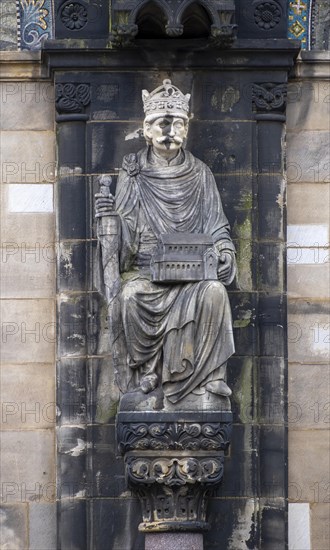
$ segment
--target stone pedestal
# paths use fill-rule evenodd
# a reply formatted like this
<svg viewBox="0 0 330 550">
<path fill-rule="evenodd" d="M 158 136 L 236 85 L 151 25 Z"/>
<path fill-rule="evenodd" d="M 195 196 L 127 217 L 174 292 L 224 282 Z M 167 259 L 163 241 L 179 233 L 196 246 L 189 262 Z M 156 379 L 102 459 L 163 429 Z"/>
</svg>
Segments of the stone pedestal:
<svg viewBox="0 0 330 550">
<path fill-rule="evenodd" d="M 199 533 L 152 533 L 146 534 L 145 541 L 145 550 L 203 550 L 203 535 Z"/>
<path fill-rule="evenodd" d="M 143 520 L 138 529 L 144 533 L 177 532 L 188 532 L 190 537 L 195 532 L 202 532 L 209 528 L 206 518 L 207 496 L 221 482 L 223 475 L 224 454 L 230 442 L 232 416 L 232 412 L 120 412 L 117 417 L 117 439 L 120 452 L 124 455 L 126 479 L 129 487 L 140 498 Z M 158 538 L 162 545 L 164 538 Z M 203 546 L 195 546 L 199 550 Z"/>
</svg>

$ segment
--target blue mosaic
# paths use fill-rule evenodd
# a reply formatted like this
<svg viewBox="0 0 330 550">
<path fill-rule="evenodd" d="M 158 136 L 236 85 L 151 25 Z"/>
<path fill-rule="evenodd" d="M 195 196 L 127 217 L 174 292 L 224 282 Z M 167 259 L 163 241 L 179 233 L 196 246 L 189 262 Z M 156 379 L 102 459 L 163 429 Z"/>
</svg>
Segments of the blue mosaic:
<svg viewBox="0 0 330 550">
<path fill-rule="evenodd" d="M 289 0 L 288 13 L 288 37 L 291 39 L 296 39 L 300 40 L 302 49 L 310 49 L 310 37 L 312 4 L 312 0 Z"/>
<path fill-rule="evenodd" d="M 44 41 L 53 37 L 53 9 L 52 0 L 17 0 L 16 2 L 18 15 L 18 45 L 21 50 L 36 50 L 41 48 Z"/>
</svg>

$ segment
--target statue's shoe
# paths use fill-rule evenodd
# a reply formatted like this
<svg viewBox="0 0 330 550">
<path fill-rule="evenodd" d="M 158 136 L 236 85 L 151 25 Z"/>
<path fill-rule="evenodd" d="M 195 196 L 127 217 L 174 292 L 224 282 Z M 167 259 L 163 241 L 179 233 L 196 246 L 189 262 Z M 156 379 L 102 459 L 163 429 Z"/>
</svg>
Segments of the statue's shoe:
<svg viewBox="0 0 330 550">
<path fill-rule="evenodd" d="M 158 376 L 155 374 L 151 374 L 143 377 L 142 378 L 140 383 L 140 387 L 142 391 L 146 394 L 147 394 L 155 390 L 158 385 Z"/>
<path fill-rule="evenodd" d="M 206 390 L 212 393 L 223 396 L 228 397 L 232 396 L 232 391 L 228 386 L 223 380 L 214 380 L 216 381 L 208 382 L 205 386 Z"/>
</svg>

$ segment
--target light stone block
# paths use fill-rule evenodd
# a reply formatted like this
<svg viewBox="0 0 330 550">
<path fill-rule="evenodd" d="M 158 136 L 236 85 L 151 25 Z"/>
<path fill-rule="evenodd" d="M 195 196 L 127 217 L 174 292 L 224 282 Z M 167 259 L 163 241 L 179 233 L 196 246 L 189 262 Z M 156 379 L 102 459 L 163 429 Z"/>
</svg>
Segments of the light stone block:
<svg viewBox="0 0 330 550">
<path fill-rule="evenodd" d="M 1 198 L 0 207 L 1 216 L 0 233 L 1 242 L 0 245 L 3 248 L 14 246 L 14 249 L 30 247 L 40 247 L 44 248 L 43 255 L 47 255 L 47 250 L 54 246 L 55 236 L 55 217 L 53 213 L 12 213 L 8 212 L 9 190 L 10 185 L 3 185 L 0 185 Z"/>
<path fill-rule="evenodd" d="M 8 211 L 14 213 L 45 213 L 53 212 L 54 209 L 53 204 L 53 184 L 12 184 L 8 186 Z"/>
<path fill-rule="evenodd" d="M 330 502 L 329 490 L 327 496 L 323 501 L 311 505 L 311 509 L 312 541 L 312 550 L 329 550 L 330 544 L 330 530 L 329 525 L 330 511 L 330 507 L 329 500 Z"/>
<path fill-rule="evenodd" d="M 5 431 L 1 432 L 1 437 L 2 455 L 0 476 L 1 480 L 2 502 L 7 503 L 18 501 L 23 503 L 36 502 L 53 502 L 55 495 L 55 449 L 54 432 L 51 430 L 36 430 L 34 431 Z"/>
<path fill-rule="evenodd" d="M 289 486 L 289 499 L 293 502 L 323 502 L 329 495 L 329 487 L 330 465 L 329 461 L 330 441 L 327 426 L 324 430 L 289 430 L 288 448 Z"/>
<path fill-rule="evenodd" d="M 30 542 L 29 550 L 54 550 L 57 548 L 56 533 L 56 504 L 52 503 L 29 503 L 29 544 Z"/>
<path fill-rule="evenodd" d="M 314 224 L 330 225 L 330 184 L 311 184 L 303 183 L 301 184 L 296 184 L 288 185 L 287 192 L 287 210 L 288 224 L 291 225 Z"/>
<path fill-rule="evenodd" d="M 329 247 L 329 225 L 325 224 L 307 224 L 297 225 L 293 224 L 287 226 L 287 247 Z"/>
<path fill-rule="evenodd" d="M 3 183 L 26 183 L 53 182 L 55 178 L 55 136 L 54 132 L 48 131 L 2 131 L 0 135 L 1 159 L 1 166 L 0 181 Z"/>
<path fill-rule="evenodd" d="M 330 135 L 329 131 L 302 131 L 299 133 L 289 133 L 287 136 L 287 175 L 288 183 L 330 183 L 329 159 L 330 147 Z"/>
<path fill-rule="evenodd" d="M 308 130 L 329 130 L 330 110 L 330 81 L 319 81 L 305 80 L 301 82 L 294 81 L 290 83 L 288 87 L 287 126 L 287 131 Z"/>
<path fill-rule="evenodd" d="M 4 504 L 3 501 L 0 507 L 0 550 L 24 550 L 28 548 L 28 523 L 27 519 L 28 513 L 28 505 L 19 503 L 13 504 Z"/>
<path fill-rule="evenodd" d="M 318 365 L 304 365 L 293 363 L 289 363 L 288 370 L 288 421 L 290 429 L 310 429 L 325 430 L 329 427 L 330 413 L 330 370 L 328 364 Z"/>
<path fill-rule="evenodd" d="M 55 365 L 36 364 L 8 365 L 2 364 L 0 368 L 1 406 L 1 411 L 0 426 L 1 430 L 26 429 L 48 429 L 54 427 L 56 410 L 55 405 Z"/>
<path fill-rule="evenodd" d="M 288 343 L 289 361 L 306 364 L 313 364 L 328 363 L 330 355 L 330 315 L 325 313 L 320 309 L 320 313 L 300 313 L 294 314 L 290 313 L 288 317 Z M 315 304 L 314 311 L 317 306 Z"/>
<path fill-rule="evenodd" d="M 18 244 L 10 242 L 5 244 L 4 248 L 0 248 L 0 298 L 49 298 L 55 295 L 55 274 L 56 266 L 55 251 L 52 245 L 46 246 L 37 243 L 32 247 L 27 246 L 19 247 Z"/>
<path fill-rule="evenodd" d="M 54 359 L 55 343 L 55 305 L 54 301 L 45 299 L 25 300 L 6 300 L 2 299 L 0 303 L 1 333 L 1 363 L 52 363 Z"/>
<path fill-rule="evenodd" d="M 49 82 L 28 81 L 28 82 L 10 82 L 0 82 L 0 110 L 1 114 L 0 123 L 0 130 L 53 130 L 55 114 L 54 111 L 54 85 Z"/>
<path fill-rule="evenodd" d="M 294 263 L 288 265 L 287 279 L 288 283 L 288 296 L 294 298 L 305 297 L 330 299 L 330 263 L 319 264 L 315 263 L 310 265 L 292 264 Z M 314 259 L 319 259 L 318 255 L 315 254 Z M 328 250 L 328 257 L 330 253 Z"/>
<path fill-rule="evenodd" d="M 310 507 L 308 503 L 289 503 L 288 508 L 288 529 L 289 533 L 288 546 L 289 550 L 312 550 L 311 545 L 310 520 Z"/>
</svg>

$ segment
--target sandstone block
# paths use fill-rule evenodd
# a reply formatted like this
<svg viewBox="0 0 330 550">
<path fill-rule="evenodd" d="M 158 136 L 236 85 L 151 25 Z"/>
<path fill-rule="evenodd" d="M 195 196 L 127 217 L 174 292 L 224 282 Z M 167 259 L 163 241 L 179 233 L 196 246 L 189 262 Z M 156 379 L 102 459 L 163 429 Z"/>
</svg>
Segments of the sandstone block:
<svg viewBox="0 0 330 550">
<path fill-rule="evenodd" d="M 319 185 L 303 183 L 298 183 L 293 185 L 288 185 L 287 192 L 287 208 L 288 224 L 292 225 L 307 224 L 321 224 L 330 225 L 330 209 L 325 206 L 330 204 L 330 184 L 321 184 Z"/>
<path fill-rule="evenodd" d="M 315 263 L 314 265 L 290 264 L 288 266 L 287 280 L 288 284 L 288 296 L 294 298 L 305 297 L 329 299 L 330 277 L 330 262 L 322 264 Z M 318 260 L 318 249 L 313 249 L 315 253 L 315 259 Z"/>
<path fill-rule="evenodd" d="M 288 341 L 289 361 L 300 363 L 310 364 L 329 363 L 329 357 L 330 348 L 329 337 L 329 314 L 326 310 L 326 306 L 323 307 L 316 302 L 315 304 L 306 304 L 306 307 L 301 306 L 300 312 L 294 307 L 295 312 L 290 312 L 291 304 L 289 304 L 288 331 Z"/>
<path fill-rule="evenodd" d="M 294 364 L 290 363 L 288 371 L 288 416 L 289 428 L 296 429 L 327 429 L 329 425 L 329 415 L 330 409 L 329 405 L 330 395 L 330 374 L 328 365 L 308 365 Z"/>
<path fill-rule="evenodd" d="M 49 131 L 2 131 L 0 139 L 1 151 L 1 168 L 0 181 L 3 183 L 34 183 L 54 181 L 55 175 L 55 136 L 53 132 Z"/>
<path fill-rule="evenodd" d="M 54 246 L 55 235 L 54 218 L 54 214 L 50 212 L 14 212 L 10 211 L 10 203 L 13 199 L 10 189 L 11 185 L 0 184 L 1 202 L 0 206 L 1 222 L 0 231 L 1 247 L 12 251 L 12 256 L 18 248 L 27 249 L 25 248 L 41 247 L 40 254 L 45 257 L 52 256 L 48 252 L 49 248 Z"/>
<path fill-rule="evenodd" d="M 53 502 L 55 495 L 55 460 L 54 435 L 51 430 L 37 430 L 33 431 L 3 431 L 1 434 L 2 450 L 1 475 L 1 485 L 3 493 L 3 502 L 8 503 L 15 501 L 19 501 L 23 503 L 36 502 Z"/>
<path fill-rule="evenodd" d="M 324 130 L 328 131 L 329 127 L 330 111 L 329 92 L 330 94 L 330 83 L 326 81 L 319 81 L 305 80 L 301 82 L 290 82 L 288 89 L 287 128 L 289 133 L 291 129 L 295 131 L 300 130 Z"/>
<path fill-rule="evenodd" d="M 329 483 L 328 483 L 330 471 L 329 459 L 330 443 L 327 430 L 289 430 L 289 497 L 292 502 L 324 502 L 329 495 Z"/>
<path fill-rule="evenodd" d="M 329 183 L 330 179 L 329 168 L 330 135 L 328 131 L 302 131 L 298 133 L 288 133 L 287 138 L 287 174 L 289 183 Z"/>
<path fill-rule="evenodd" d="M 0 372 L 1 399 L 2 403 L 1 418 L 0 422 L 2 430 L 23 429 L 32 429 L 53 428 L 55 421 L 55 369 L 54 365 L 35 364 L 26 364 L 24 365 L 1 365 Z"/>
<path fill-rule="evenodd" d="M 38 242 L 34 247 L 27 246 L 19 247 L 17 243 L 7 243 L 0 251 L 0 270 L 1 274 L 0 297 L 5 298 L 48 298 L 54 296 L 55 292 L 55 253 L 54 248 L 50 245 L 46 247 L 42 246 Z"/>
<path fill-rule="evenodd" d="M 0 82 L 0 107 L 1 111 L 0 130 L 52 130 L 54 127 L 54 87 L 52 83 L 32 81 L 24 82 L 9 82 Z"/>
<path fill-rule="evenodd" d="M 330 537 L 329 520 L 330 514 L 329 493 L 327 499 L 322 502 L 316 503 L 311 506 L 311 513 L 312 519 L 311 523 L 312 537 L 312 548 L 316 550 L 328 550 L 330 545 Z"/>
<path fill-rule="evenodd" d="M 2 363 L 52 363 L 54 359 L 55 331 L 55 306 L 52 300 L 22 300 L 0 300 L 2 350 L 1 357 Z"/>
</svg>

